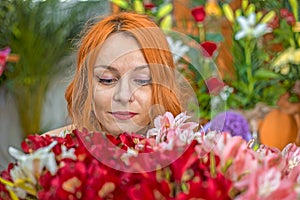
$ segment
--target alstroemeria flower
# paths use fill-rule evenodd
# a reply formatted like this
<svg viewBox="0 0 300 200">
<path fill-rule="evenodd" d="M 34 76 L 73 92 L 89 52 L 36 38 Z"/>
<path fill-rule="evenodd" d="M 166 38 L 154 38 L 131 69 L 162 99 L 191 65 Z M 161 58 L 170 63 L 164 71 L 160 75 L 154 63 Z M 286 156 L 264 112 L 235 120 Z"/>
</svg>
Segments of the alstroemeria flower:
<svg viewBox="0 0 300 200">
<path fill-rule="evenodd" d="M 194 8 L 191 11 L 191 13 L 194 18 L 196 22 L 201 23 L 205 20 L 206 14 L 205 10 L 203 6 L 198 6 Z"/>
<path fill-rule="evenodd" d="M 213 42 L 209 41 L 205 41 L 200 44 L 200 45 L 203 49 L 203 56 L 209 58 L 213 57 L 213 56 L 215 53 L 217 49 L 217 44 Z"/>
<path fill-rule="evenodd" d="M 147 134 L 147 138 L 153 137 L 154 136 L 156 140 L 157 145 L 158 144 L 167 140 L 167 138 L 171 138 L 173 134 L 175 135 L 179 135 L 184 131 L 193 131 L 198 125 L 197 123 L 193 122 L 184 122 L 191 117 L 187 116 L 185 112 L 182 113 L 178 115 L 174 118 L 173 114 L 169 112 L 166 112 L 163 116 L 159 116 L 155 118 L 154 123 L 155 128 L 148 130 Z M 182 142 L 186 142 L 188 141 L 184 141 Z"/>
<path fill-rule="evenodd" d="M 2 75 L 5 69 L 5 65 L 6 65 L 7 58 L 11 50 L 8 46 L 7 48 L 6 48 L 2 50 L 0 50 L 0 76 Z"/>
<path fill-rule="evenodd" d="M 36 175 L 40 175 L 42 171 L 45 166 L 53 176 L 55 174 L 57 170 L 57 166 L 54 153 L 49 151 L 57 144 L 57 141 L 53 141 L 49 146 L 43 147 L 35 151 L 31 154 L 26 154 L 12 147 L 9 147 L 8 151 L 18 162 L 20 168 L 21 168 L 23 173 L 25 173 L 25 177 L 31 178 L 31 180 L 35 185 L 36 181 L 34 177 Z M 14 177 L 17 178 L 19 177 Z"/>
<path fill-rule="evenodd" d="M 268 27 L 266 23 L 262 23 L 256 24 L 256 15 L 255 13 L 251 13 L 247 18 L 244 16 L 239 16 L 237 19 L 238 22 L 241 28 L 241 30 L 236 33 L 235 38 L 237 40 L 239 40 L 245 37 L 257 38 L 263 35 L 272 31 L 273 30 L 269 27 Z"/>
</svg>

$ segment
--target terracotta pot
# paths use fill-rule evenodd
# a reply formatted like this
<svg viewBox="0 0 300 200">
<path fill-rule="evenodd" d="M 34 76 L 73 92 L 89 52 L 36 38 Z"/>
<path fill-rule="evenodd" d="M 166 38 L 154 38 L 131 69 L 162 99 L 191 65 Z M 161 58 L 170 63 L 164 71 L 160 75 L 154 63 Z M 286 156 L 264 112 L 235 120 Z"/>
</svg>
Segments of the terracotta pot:
<svg viewBox="0 0 300 200">
<path fill-rule="evenodd" d="M 295 142 L 297 137 L 297 132 L 298 130 L 296 121 L 293 115 L 285 113 L 277 109 L 275 109 L 266 115 L 262 122 L 260 127 L 259 130 L 260 141 L 261 143 L 271 147 L 275 147 L 281 150 L 288 144 L 291 143 Z"/>
</svg>

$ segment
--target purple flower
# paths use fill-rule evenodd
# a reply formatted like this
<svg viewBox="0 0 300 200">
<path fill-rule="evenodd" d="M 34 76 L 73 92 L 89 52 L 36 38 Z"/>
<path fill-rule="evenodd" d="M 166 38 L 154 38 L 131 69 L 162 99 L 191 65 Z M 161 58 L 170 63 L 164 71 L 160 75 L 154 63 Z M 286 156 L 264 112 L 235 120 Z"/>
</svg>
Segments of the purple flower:
<svg viewBox="0 0 300 200">
<path fill-rule="evenodd" d="M 209 129 L 213 131 L 218 131 L 227 132 L 231 134 L 233 136 L 240 136 L 247 141 L 248 141 L 252 138 L 248 122 L 242 114 L 234 111 L 227 111 L 220 113 L 213 118 L 208 124 L 206 124 L 204 128 L 205 130 Z"/>
</svg>

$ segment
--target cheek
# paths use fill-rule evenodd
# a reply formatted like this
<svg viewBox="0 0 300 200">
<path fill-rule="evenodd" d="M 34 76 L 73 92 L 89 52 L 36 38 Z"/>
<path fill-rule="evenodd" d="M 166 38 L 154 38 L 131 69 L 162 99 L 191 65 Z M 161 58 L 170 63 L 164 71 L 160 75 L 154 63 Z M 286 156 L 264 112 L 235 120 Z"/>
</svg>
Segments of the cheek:
<svg viewBox="0 0 300 200">
<path fill-rule="evenodd" d="M 107 90 L 97 89 L 99 90 L 95 89 L 94 92 L 93 98 L 95 110 L 98 112 L 104 111 L 106 109 L 110 108 L 112 103 L 112 98 L 113 92 L 111 90 Z"/>
<path fill-rule="evenodd" d="M 136 97 L 138 100 L 139 104 L 144 111 L 144 112 L 148 113 L 152 105 L 152 92 L 151 88 L 149 89 L 145 89 L 147 90 L 140 91 L 136 93 Z"/>
</svg>

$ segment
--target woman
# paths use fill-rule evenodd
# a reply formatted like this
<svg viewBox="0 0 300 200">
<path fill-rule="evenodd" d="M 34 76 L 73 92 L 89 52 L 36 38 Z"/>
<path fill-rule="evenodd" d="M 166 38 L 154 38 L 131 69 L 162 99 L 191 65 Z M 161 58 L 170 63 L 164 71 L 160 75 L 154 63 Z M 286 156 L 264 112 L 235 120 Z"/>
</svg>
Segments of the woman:
<svg viewBox="0 0 300 200">
<path fill-rule="evenodd" d="M 178 88 L 175 82 L 176 78 L 173 58 L 164 34 L 158 26 L 148 17 L 144 15 L 129 13 L 120 13 L 109 16 L 89 27 L 83 36 L 79 44 L 76 74 L 67 89 L 65 95 L 67 101 L 69 114 L 72 120 L 72 125 L 48 132 L 47 134 L 59 134 L 62 130 L 69 129 L 67 130 L 87 128 L 92 131 L 104 131 L 114 135 L 124 132 L 136 132 L 140 134 L 145 134 L 147 129 L 153 123 L 153 119 L 158 115 L 167 111 L 171 112 L 174 116 L 183 111 Z"/>
</svg>

